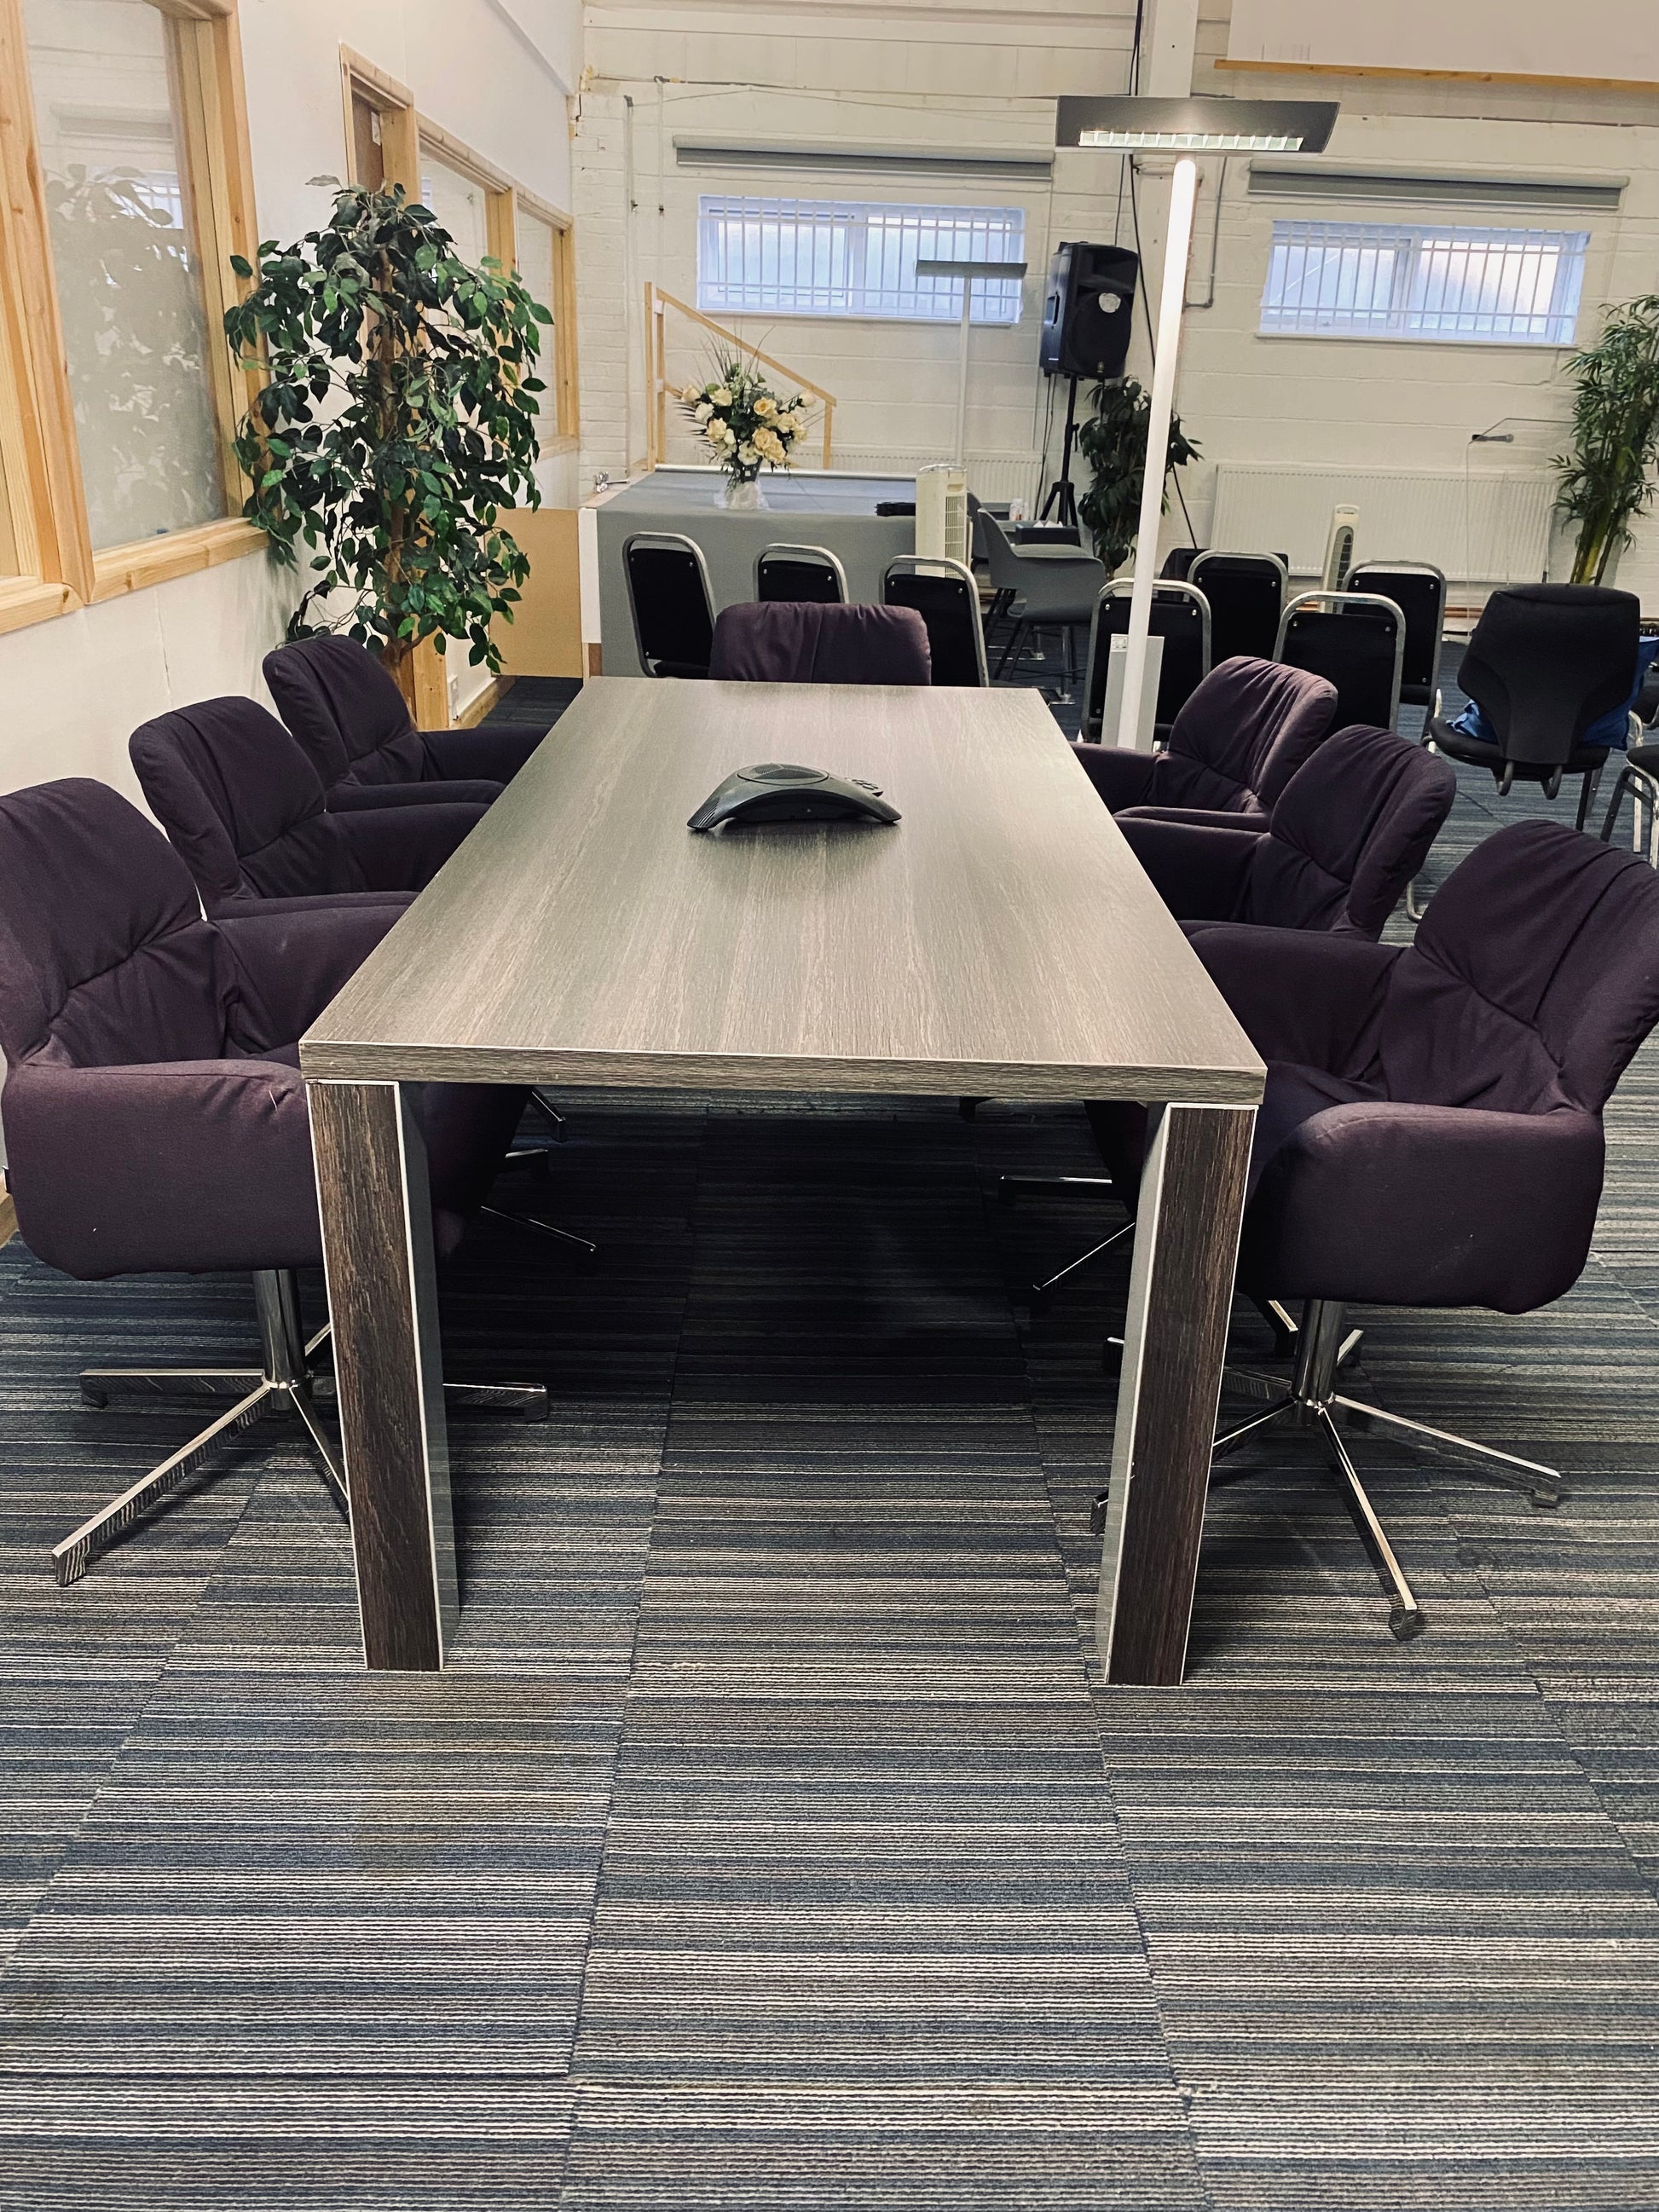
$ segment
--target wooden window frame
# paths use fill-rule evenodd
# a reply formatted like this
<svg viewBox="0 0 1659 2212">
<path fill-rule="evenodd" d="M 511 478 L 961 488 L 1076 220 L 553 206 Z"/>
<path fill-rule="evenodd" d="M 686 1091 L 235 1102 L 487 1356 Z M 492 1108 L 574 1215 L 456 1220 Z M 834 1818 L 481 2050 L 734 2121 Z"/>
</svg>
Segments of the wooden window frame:
<svg viewBox="0 0 1659 2212">
<path fill-rule="evenodd" d="M 246 394 L 224 343 L 210 343 L 208 372 L 228 515 L 204 525 L 95 552 L 90 540 L 38 146 L 21 0 L 0 0 L 0 450 L 22 576 L 0 580 L 0 633 L 264 550 L 266 537 L 237 514 L 246 488 L 233 453 L 236 423 Z M 258 237 L 236 0 L 148 0 L 172 22 L 183 113 L 181 155 L 188 173 L 204 280 L 204 307 L 210 342 L 222 340 L 222 316 L 244 289 L 229 266 L 232 252 L 253 259 Z"/>
<path fill-rule="evenodd" d="M 356 173 L 353 108 L 355 97 L 360 94 L 381 114 L 382 122 L 381 153 L 386 183 L 401 185 L 411 197 L 418 193 L 418 156 L 414 98 L 410 89 L 354 49 L 342 44 L 339 52 L 343 95 L 346 179 L 355 185 L 365 182 Z"/>
</svg>

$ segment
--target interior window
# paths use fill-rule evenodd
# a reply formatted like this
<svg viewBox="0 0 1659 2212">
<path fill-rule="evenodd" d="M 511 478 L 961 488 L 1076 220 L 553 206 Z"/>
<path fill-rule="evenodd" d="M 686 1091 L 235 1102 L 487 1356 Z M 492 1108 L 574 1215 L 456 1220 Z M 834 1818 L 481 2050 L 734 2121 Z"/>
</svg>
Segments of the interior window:
<svg viewBox="0 0 1659 2212">
<path fill-rule="evenodd" d="M 207 349 L 221 341 L 207 319 L 171 23 L 149 0 L 26 0 L 27 47 L 49 227 L 92 544 L 97 550 L 210 522 L 228 512 Z"/>
</svg>

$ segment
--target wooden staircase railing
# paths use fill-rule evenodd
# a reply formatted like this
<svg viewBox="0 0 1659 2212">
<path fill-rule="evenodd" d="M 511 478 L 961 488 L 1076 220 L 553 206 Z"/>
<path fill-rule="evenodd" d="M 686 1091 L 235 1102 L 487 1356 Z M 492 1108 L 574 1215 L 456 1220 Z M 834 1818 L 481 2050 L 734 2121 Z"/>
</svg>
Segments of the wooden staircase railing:
<svg viewBox="0 0 1659 2212">
<path fill-rule="evenodd" d="M 667 443 L 669 386 L 666 374 L 666 311 L 672 308 L 738 351 L 775 372 L 787 385 L 815 399 L 822 408 L 822 466 L 831 467 L 833 415 L 836 403 L 835 395 L 684 302 L 647 281 L 645 290 L 647 363 L 647 466 L 653 469 L 665 460 Z"/>
</svg>

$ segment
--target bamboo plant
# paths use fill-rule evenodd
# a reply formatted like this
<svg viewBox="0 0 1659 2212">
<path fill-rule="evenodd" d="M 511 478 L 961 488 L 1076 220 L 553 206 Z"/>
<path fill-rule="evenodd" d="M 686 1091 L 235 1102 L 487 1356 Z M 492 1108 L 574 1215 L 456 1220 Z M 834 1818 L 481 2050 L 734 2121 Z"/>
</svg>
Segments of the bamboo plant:
<svg viewBox="0 0 1659 2212">
<path fill-rule="evenodd" d="M 243 513 L 267 534 L 278 560 L 296 566 L 301 543 L 311 550 L 311 581 L 288 625 L 290 638 L 340 629 L 377 652 L 396 676 L 422 639 L 467 641 L 471 661 L 500 669 L 491 621 L 511 617 L 529 562 L 499 520 L 504 509 L 541 503 L 532 471 L 538 452 L 538 325 L 551 319 L 518 279 L 490 259 L 471 268 L 434 216 L 396 185 L 387 191 L 340 188 L 328 222 L 290 246 L 261 244 L 257 283 L 224 322 L 240 364 L 265 375 L 240 430 L 236 454 L 252 486 Z M 237 275 L 252 280 L 256 271 L 235 257 Z"/>
<path fill-rule="evenodd" d="M 1581 584 L 1601 584 L 1620 552 L 1632 543 L 1631 523 L 1652 503 L 1659 453 L 1659 295 L 1648 295 L 1612 308 L 1595 346 L 1573 354 L 1566 370 L 1575 387 L 1571 451 L 1554 463 L 1560 473 L 1556 511 L 1577 528 L 1571 581 Z"/>
</svg>

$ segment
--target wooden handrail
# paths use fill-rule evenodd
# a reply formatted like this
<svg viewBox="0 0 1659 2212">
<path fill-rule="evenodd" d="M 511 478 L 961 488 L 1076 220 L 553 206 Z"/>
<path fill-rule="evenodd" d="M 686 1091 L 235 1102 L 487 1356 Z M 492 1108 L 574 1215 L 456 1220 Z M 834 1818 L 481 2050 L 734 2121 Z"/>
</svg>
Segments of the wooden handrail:
<svg viewBox="0 0 1659 2212">
<path fill-rule="evenodd" d="M 668 383 L 666 379 L 665 311 L 672 307 L 750 358 L 768 367 L 803 392 L 815 398 L 823 408 L 823 467 L 831 467 L 833 412 L 837 403 L 835 395 L 769 354 L 744 342 L 738 335 L 647 280 L 645 289 L 647 398 L 647 466 L 660 465 L 666 450 Z"/>
</svg>

